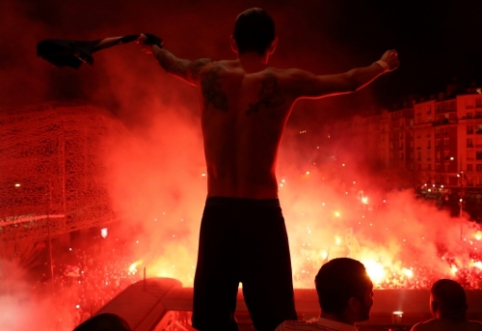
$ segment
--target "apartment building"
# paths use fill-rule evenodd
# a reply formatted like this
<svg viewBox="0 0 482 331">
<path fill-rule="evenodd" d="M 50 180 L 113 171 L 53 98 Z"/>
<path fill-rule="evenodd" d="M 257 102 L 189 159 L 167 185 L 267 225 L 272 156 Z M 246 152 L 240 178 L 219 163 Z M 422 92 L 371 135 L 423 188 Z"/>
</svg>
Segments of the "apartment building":
<svg viewBox="0 0 482 331">
<path fill-rule="evenodd" d="M 331 127 L 331 131 L 337 132 L 336 136 L 338 140 L 351 141 L 358 151 L 361 143 L 368 159 L 378 158 L 378 164 L 382 165 L 389 173 L 401 173 L 412 186 L 427 185 L 439 187 L 465 188 L 478 187 L 482 190 L 482 88 L 472 88 L 456 93 L 442 93 L 427 100 L 421 99 L 407 103 L 400 109 L 366 117 L 357 116 L 352 119 Z"/>
</svg>

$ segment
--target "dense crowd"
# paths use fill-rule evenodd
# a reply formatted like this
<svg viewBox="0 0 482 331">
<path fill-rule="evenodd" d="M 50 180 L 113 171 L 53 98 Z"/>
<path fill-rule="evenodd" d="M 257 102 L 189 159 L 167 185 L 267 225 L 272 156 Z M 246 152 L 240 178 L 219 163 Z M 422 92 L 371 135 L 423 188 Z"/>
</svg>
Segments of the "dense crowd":
<svg viewBox="0 0 482 331">
<path fill-rule="evenodd" d="M 88 249 L 70 248 L 67 253 L 54 259 L 53 283 L 44 272 L 42 279 L 35 284 L 34 288 L 35 294 L 51 296 L 56 309 L 65 313 L 59 316 L 60 319 L 68 319 L 67 324 L 59 320 L 59 324 L 66 324 L 77 325 L 88 318 L 129 285 L 141 279 L 143 273 L 134 268 L 130 268 L 133 262 L 130 258 L 131 254 L 127 254 L 127 249 L 123 244 L 110 249 L 97 244 Z"/>
</svg>

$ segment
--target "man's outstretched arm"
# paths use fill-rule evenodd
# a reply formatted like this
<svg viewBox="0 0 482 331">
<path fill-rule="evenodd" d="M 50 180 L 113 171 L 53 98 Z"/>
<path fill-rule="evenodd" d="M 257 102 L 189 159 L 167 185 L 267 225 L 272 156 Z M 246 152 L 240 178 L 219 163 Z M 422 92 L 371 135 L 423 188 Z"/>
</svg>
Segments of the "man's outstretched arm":
<svg viewBox="0 0 482 331">
<path fill-rule="evenodd" d="M 398 53 L 394 50 L 390 50 L 385 52 L 381 59 L 365 67 L 355 68 L 344 73 L 331 75 L 317 75 L 301 70 L 293 70 L 290 75 L 295 94 L 300 98 L 317 98 L 353 92 L 359 90 L 369 84 L 378 77 L 384 73 L 395 70 L 399 66 Z"/>
<path fill-rule="evenodd" d="M 138 42 L 141 47 L 146 53 L 153 54 L 156 59 L 165 71 L 177 77 L 194 86 L 198 86 L 199 78 L 199 72 L 203 66 L 212 61 L 206 58 L 202 58 L 194 61 L 178 58 L 170 52 L 156 45 L 148 45 L 144 44 L 146 37 L 142 34 L 139 38 Z"/>
</svg>

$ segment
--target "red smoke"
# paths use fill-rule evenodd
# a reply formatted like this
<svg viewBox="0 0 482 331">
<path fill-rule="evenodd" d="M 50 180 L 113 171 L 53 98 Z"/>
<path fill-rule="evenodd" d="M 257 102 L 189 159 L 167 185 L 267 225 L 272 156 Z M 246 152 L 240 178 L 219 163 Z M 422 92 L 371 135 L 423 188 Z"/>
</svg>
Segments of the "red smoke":
<svg viewBox="0 0 482 331">
<path fill-rule="evenodd" d="M 259 5 L 271 12 L 277 24 L 280 43 L 271 63 L 278 67 L 300 67 L 319 73 L 332 73 L 371 63 L 359 55 L 346 52 L 347 47 L 329 38 L 329 32 L 320 35 L 319 19 L 306 18 L 304 13 L 318 11 L 324 17 L 335 14 L 333 5 L 305 1 L 296 6 L 269 1 L 262 3 L 195 3 L 186 0 L 174 3 L 158 1 L 117 2 L 52 0 L 36 2 L 3 1 L 0 35 L 0 76 L 0 107 L 50 101 L 82 99 L 105 107 L 116 114 L 126 129 L 120 136 L 104 137 L 110 148 L 105 160 L 108 170 L 109 191 L 116 212 L 123 221 L 117 233 L 133 244 L 132 262 L 141 261 L 139 268 L 146 267 L 148 276 L 166 276 L 180 279 L 186 287 L 192 285 L 200 220 L 206 192 L 206 181 L 199 118 L 198 91 L 164 73 L 152 57 L 144 54 L 133 44 L 118 46 L 95 54 L 95 66 L 83 65 L 79 70 L 54 68 L 35 55 L 35 45 L 39 40 L 47 38 L 88 40 L 148 31 L 163 38 L 165 47 L 178 56 L 186 58 L 210 57 L 214 59 L 234 58 L 227 41 L 236 15 L 251 5 Z M 369 105 L 374 102 L 370 88 L 354 96 L 318 101 L 303 101 L 296 105 L 281 147 L 277 172 L 280 183 L 280 196 L 289 234 L 296 287 L 312 287 L 314 274 L 325 259 L 344 254 L 359 258 L 377 272 L 386 271 L 379 284 L 395 274 L 402 288 L 411 269 L 414 278 L 423 277 L 416 273 L 420 265 L 430 266 L 434 277 L 454 277 L 453 266 L 469 267 L 476 262 L 471 251 L 479 243 L 467 221 L 450 219 L 448 215 L 415 200 L 411 191 L 381 193 L 372 186 L 379 179 L 367 177 L 356 163 L 357 157 L 339 159 L 326 167 L 311 164 L 315 146 L 300 148 L 293 140 L 293 134 L 311 123 L 319 123 L 331 115 L 326 111 L 349 109 L 343 99 Z M 8 319 L 0 321 L 0 329 L 23 330 L 30 328 L 48 329 L 50 301 L 34 302 L 27 289 L 20 287 L 15 292 L 0 296 L 0 306 L 10 311 Z M 23 325 L 26 312 L 35 312 L 30 325 Z M 367 207 L 358 198 L 361 190 L 369 197 Z"/>
</svg>

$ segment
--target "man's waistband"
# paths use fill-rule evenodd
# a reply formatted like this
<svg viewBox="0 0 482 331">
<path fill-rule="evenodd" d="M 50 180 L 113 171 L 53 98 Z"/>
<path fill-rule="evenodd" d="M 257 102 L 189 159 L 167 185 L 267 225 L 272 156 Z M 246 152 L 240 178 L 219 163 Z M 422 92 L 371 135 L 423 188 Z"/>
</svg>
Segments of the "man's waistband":
<svg viewBox="0 0 482 331">
<path fill-rule="evenodd" d="M 206 206 L 261 206 L 280 207 L 279 199 L 255 199 L 243 198 L 221 197 L 209 197 L 206 201 Z"/>
</svg>

